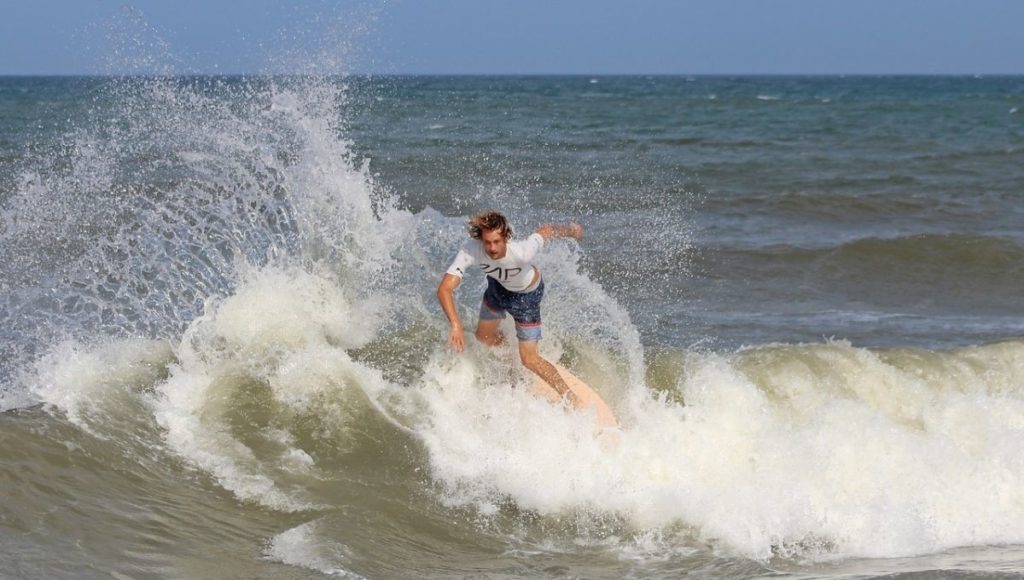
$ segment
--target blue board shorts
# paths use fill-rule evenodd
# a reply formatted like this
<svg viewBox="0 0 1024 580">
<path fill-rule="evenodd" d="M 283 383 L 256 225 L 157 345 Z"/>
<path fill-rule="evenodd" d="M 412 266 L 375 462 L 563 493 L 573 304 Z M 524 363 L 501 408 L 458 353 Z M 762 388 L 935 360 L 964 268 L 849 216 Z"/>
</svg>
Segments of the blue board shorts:
<svg viewBox="0 0 1024 580">
<path fill-rule="evenodd" d="M 506 313 L 510 314 L 515 322 L 517 338 L 521 341 L 531 341 L 540 340 L 542 336 L 542 329 L 540 307 L 544 290 L 543 278 L 535 290 L 529 292 L 519 293 L 508 290 L 491 277 L 487 277 L 488 287 L 484 294 L 479 316 L 481 320 L 501 320 L 505 318 Z"/>
</svg>

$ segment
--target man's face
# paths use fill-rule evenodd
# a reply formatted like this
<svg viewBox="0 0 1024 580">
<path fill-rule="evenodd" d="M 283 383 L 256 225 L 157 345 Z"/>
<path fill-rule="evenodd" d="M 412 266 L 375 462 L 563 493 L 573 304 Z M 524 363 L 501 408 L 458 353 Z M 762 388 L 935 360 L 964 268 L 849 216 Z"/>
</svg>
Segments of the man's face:
<svg viewBox="0 0 1024 580">
<path fill-rule="evenodd" d="M 484 230 L 481 236 L 481 240 L 484 249 L 488 256 L 493 259 L 500 259 L 504 257 L 506 252 L 507 240 L 502 234 L 499 228 L 490 230 Z"/>
</svg>

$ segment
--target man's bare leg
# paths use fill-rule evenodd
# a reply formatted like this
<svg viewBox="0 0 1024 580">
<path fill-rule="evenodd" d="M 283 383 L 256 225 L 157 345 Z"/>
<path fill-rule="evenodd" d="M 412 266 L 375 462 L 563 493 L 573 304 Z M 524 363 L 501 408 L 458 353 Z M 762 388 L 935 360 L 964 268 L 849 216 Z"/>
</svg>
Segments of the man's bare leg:
<svg viewBox="0 0 1024 580">
<path fill-rule="evenodd" d="M 539 376 L 553 388 L 560 395 L 567 398 L 574 407 L 581 408 L 582 402 L 571 389 L 559 373 L 557 368 L 539 354 L 538 340 L 519 340 L 519 352 L 523 365 Z"/>
</svg>

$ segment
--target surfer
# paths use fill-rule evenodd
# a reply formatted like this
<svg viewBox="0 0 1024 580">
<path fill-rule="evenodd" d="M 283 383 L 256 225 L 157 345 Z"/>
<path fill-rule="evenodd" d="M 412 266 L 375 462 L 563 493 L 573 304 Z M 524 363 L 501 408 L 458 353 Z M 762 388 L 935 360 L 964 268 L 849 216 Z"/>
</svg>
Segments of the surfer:
<svg viewBox="0 0 1024 580">
<path fill-rule="evenodd" d="M 504 343 L 504 336 L 499 327 L 508 312 L 515 322 L 519 354 L 523 365 L 543 379 L 560 395 L 567 398 L 574 407 L 581 408 L 583 403 L 562 377 L 554 365 L 539 355 L 538 343 L 542 335 L 540 307 L 544 291 L 544 283 L 540 271 L 532 265 L 532 260 L 548 240 L 555 237 L 567 237 L 579 240 L 583 238 L 583 228 L 578 224 L 561 225 L 545 224 L 524 240 L 510 241 L 513 233 L 505 217 L 498 212 L 490 211 L 475 215 L 468 223 L 470 239 L 465 242 L 443 277 L 437 291 L 438 300 L 450 324 L 449 344 L 457 353 L 465 349 L 463 329 L 454 301 L 454 291 L 471 265 L 477 264 L 486 275 L 488 286 L 483 296 L 475 336 L 481 342 L 492 347 Z"/>
</svg>

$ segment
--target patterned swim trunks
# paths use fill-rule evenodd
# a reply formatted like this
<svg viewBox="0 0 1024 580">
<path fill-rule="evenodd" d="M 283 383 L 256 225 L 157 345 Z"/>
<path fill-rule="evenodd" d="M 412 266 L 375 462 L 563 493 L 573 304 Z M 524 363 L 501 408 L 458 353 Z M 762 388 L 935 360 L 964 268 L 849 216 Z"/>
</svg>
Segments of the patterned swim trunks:
<svg viewBox="0 0 1024 580">
<path fill-rule="evenodd" d="M 521 341 L 531 341 L 540 340 L 542 336 L 542 328 L 540 306 L 544 291 L 544 284 L 543 279 L 533 291 L 521 293 L 513 292 L 505 288 L 491 277 L 487 277 L 488 287 L 484 294 L 479 316 L 481 320 L 500 320 L 505 318 L 506 313 L 510 314 L 515 322 L 517 338 Z"/>
</svg>

